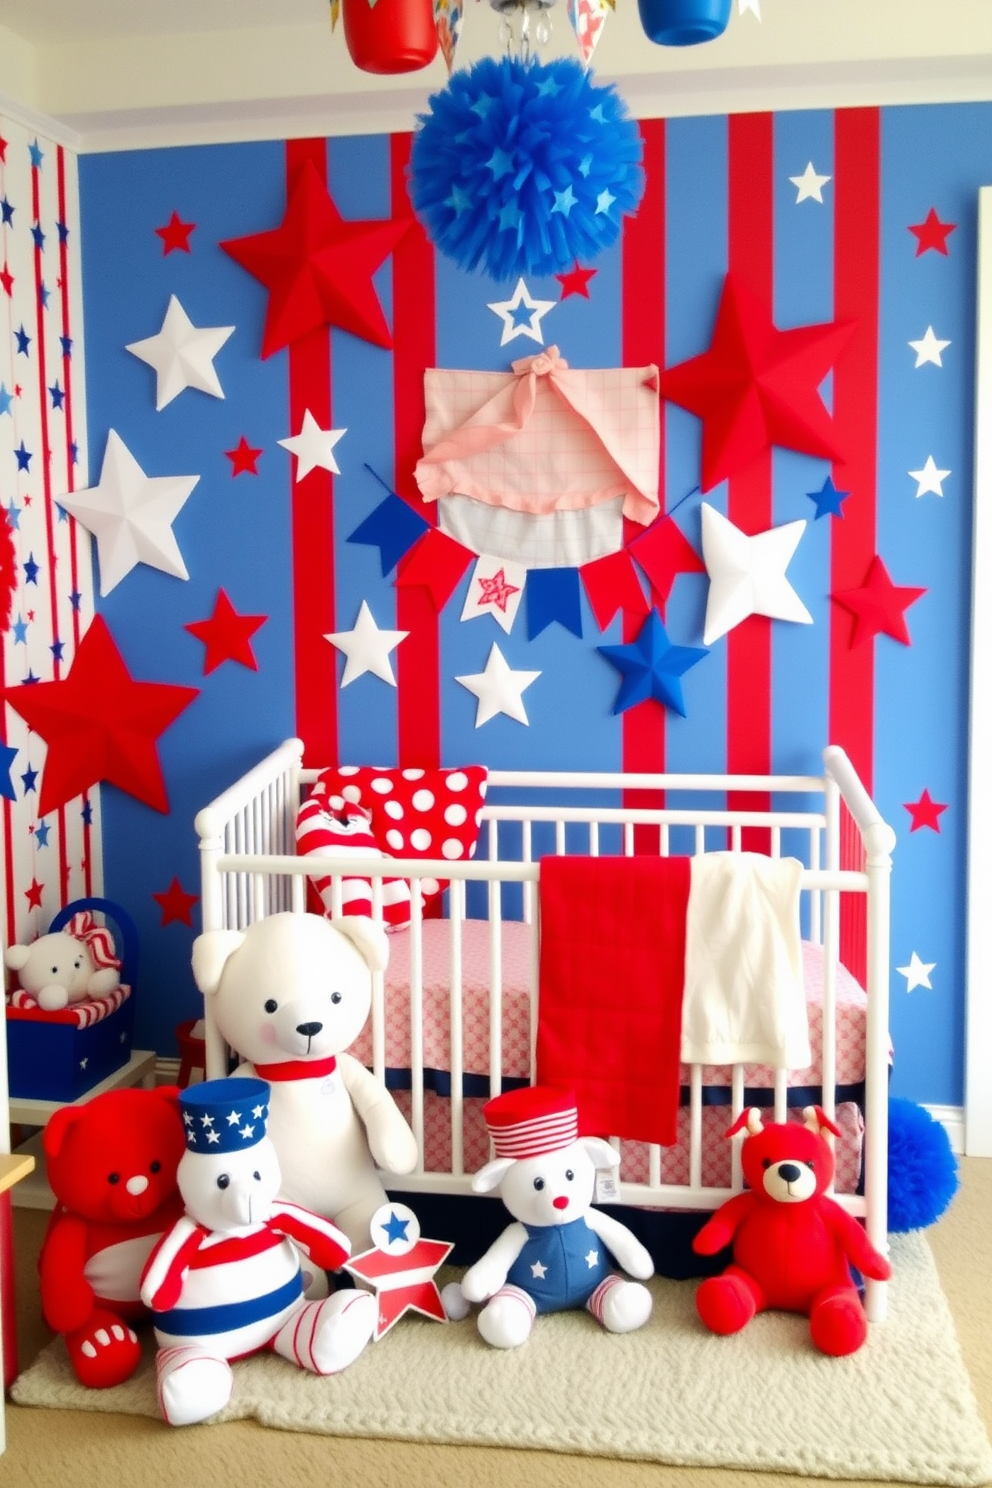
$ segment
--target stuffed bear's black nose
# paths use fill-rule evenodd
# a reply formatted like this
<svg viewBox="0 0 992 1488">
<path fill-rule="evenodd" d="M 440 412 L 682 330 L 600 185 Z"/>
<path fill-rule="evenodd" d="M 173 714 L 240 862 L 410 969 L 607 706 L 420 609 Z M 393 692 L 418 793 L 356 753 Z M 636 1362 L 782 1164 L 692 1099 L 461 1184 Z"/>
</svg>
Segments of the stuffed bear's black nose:
<svg viewBox="0 0 992 1488">
<path fill-rule="evenodd" d="M 801 1169 L 798 1165 L 791 1163 L 784 1163 L 779 1166 L 779 1174 L 783 1181 L 787 1183 L 796 1182 L 801 1175 Z"/>
<path fill-rule="evenodd" d="M 321 1022 L 314 1021 L 297 1025 L 296 1031 L 302 1035 L 309 1038 L 314 1036 L 320 1032 L 323 1026 Z"/>
</svg>

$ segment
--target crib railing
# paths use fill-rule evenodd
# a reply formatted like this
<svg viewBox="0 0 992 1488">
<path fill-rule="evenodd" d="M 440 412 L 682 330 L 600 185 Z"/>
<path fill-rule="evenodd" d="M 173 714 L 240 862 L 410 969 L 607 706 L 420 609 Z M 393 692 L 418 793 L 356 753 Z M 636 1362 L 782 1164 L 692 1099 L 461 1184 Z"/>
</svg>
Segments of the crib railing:
<svg viewBox="0 0 992 1488">
<path fill-rule="evenodd" d="M 867 921 L 864 1193 L 835 1195 L 850 1212 L 864 1218 L 870 1239 L 883 1253 L 886 1248 L 889 880 L 894 839 L 841 749 L 826 750 L 824 777 L 491 772 L 480 856 L 467 862 L 349 857 L 346 874 L 370 879 L 374 916 L 382 913 L 382 877 L 406 877 L 411 885 L 410 962 L 410 1118 L 422 1157 L 416 1172 L 395 1181 L 408 1192 L 469 1193 L 471 1178 L 464 1161 L 464 1060 L 461 944 L 470 884 L 483 884 L 489 941 L 489 1095 L 502 1090 L 503 984 L 501 924 L 505 918 L 521 918 L 529 928 L 530 1078 L 534 1080 L 538 1001 L 537 857 L 567 851 L 599 855 L 607 841 L 631 856 L 638 825 L 657 829 L 658 850 L 700 852 L 719 846 L 740 852 L 745 830 L 763 828 L 773 857 L 782 852 L 783 832 L 804 836 L 802 891 L 808 910 L 808 938 L 824 946 L 822 1104 L 828 1116 L 834 1116 L 837 1054 L 836 1008 L 841 895 L 861 896 Z M 308 877 L 332 873 L 332 912 L 340 912 L 341 880 L 330 857 L 295 855 L 295 819 L 299 801 L 319 772 L 302 768 L 300 741 L 290 740 L 199 813 L 196 823 L 201 849 L 203 929 L 240 928 L 278 910 L 304 911 Z M 425 1122 L 423 904 L 420 884 L 425 877 L 448 880 L 451 1163 L 449 1173 L 427 1172 L 423 1158 Z M 684 1210 L 710 1210 L 743 1186 L 739 1143 L 734 1143 L 729 1188 L 703 1183 L 703 1086 L 701 1065 L 689 1067 L 689 1182 L 682 1185 L 662 1182 L 661 1148 L 649 1146 L 647 1181 L 620 1183 L 623 1203 Z M 728 792 L 821 798 L 823 808 L 753 810 L 667 804 L 692 797 L 719 798 Z M 636 791 L 664 792 L 664 806 L 545 804 L 555 791 L 569 796 L 620 792 L 626 803 Z M 372 1068 L 380 1079 L 386 1075 L 384 986 L 381 974 L 373 979 Z M 842 802 L 864 845 L 864 867 L 844 870 L 838 865 Z M 207 1074 L 226 1071 L 229 1052 L 212 1023 L 207 1002 Z M 773 1078 L 773 1119 L 786 1120 L 789 1075 L 778 1070 Z M 734 1065 L 730 1075 L 731 1118 L 745 1103 L 744 1065 Z M 885 1284 L 869 1283 L 867 1305 L 873 1322 L 885 1315 Z M 527 804 L 499 799 L 508 793 L 543 797 Z M 507 897 L 513 892 L 523 901 L 507 915 Z"/>
</svg>

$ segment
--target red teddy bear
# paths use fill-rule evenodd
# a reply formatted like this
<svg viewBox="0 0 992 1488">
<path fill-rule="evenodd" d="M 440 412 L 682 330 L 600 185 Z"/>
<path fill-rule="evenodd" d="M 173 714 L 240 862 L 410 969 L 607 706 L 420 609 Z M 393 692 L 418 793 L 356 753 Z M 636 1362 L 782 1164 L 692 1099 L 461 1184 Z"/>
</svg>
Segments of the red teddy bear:
<svg viewBox="0 0 992 1488">
<path fill-rule="evenodd" d="M 693 1246 L 700 1255 L 713 1255 L 732 1242 L 734 1262 L 720 1275 L 701 1282 L 696 1295 L 697 1311 L 708 1328 L 721 1335 L 740 1331 L 757 1312 L 771 1308 L 807 1314 L 813 1343 L 828 1355 L 840 1356 L 855 1352 L 867 1337 L 867 1319 L 849 1266 L 874 1279 L 887 1280 L 892 1272 L 888 1261 L 873 1248 L 863 1228 L 841 1205 L 824 1193 L 834 1176 L 834 1158 L 822 1130 L 841 1133 L 818 1106 L 805 1108 L 805 1125 L 779 1124 L 763 1127 L 757 1109 L 746 1110 L 726 1134 L 730 1138 L 746 1126 L 748 1134 L 742 1152 L 743 1172 L 749 1188 L 724 1203 L 696 1235 Z"/>
<path fill-rule="evenodd" d="M 45 1321 L 55 1331 L 65 1335 L 70 1362 L 81 1384 L 100 1389 L 124 1382 L 140 1362 L 140 1344 L 129 1323 L 149 1315 L 139 1299 L 139 1279 L 152 1248 L 184 1210 L 175 1175 L 186 1145 L 176 1086 L 151 1090 L 131 1089 L 108 1092 L 80 1105 L 62 1107 L 51 1117 L 43 1136 L 48 1179 L 58 1201 L 48 1226 L 39 1259 L 41 1298 Z"/>
</svg>

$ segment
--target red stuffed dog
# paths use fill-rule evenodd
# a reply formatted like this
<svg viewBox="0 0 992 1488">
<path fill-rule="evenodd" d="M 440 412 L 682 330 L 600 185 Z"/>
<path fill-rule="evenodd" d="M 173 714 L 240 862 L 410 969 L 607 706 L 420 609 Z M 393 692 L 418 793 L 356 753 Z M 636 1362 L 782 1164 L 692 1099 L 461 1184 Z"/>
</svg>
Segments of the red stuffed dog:
<svg viewBox="0 0 992 1488">
<path fill-rule="evenodd" d="M 39 1258 L 42 1309 L 48 1326 L 65 1337 L 70 1363 L 80 1383 L 99 1389 L 124 1382 L 140 1362 L 140 1344 L 129 1323 L 149 1315 L 138 1297 L 141 1273 L 154 1244 L 184 1211 L 175 1176 L 186 1143 L 176 1087 L 109 1091 L 85 1103 L 58 1109 L 43 1132 L 49 1182 L 57 1199 Z"/>
<path fill-rule="evenodd" d="M 763 1127 L 757 1109 L 745 1110 L 726 1134 L 731 1137 L 747 1127 L 741 1162 L 749 1188 L 724 1203 L 696 1235 L 693 1246 L 700 1255 L 713 1255 L 733 1243 L 733 1262 L 721 1275 L 702 1281 L 696 1296 L 697 1311 L 705 1325 L 719 1335 L 740 1331 L 757 1312 L 770 1308 L 807 1314 L 813 1343 L 825 1353 L 839 1357 L 856 1351 L 867 1337 L 867 1319 L 850 1271 L 851 1264 L 868 1277 L 885 1281 L 892 1274 L 888 1261 L 873 1248 L 862 1226 L 825 1192 L 834 1175 L 834 1155 L 822 1132 L 841 1133 L 817 1106 L 804 1110 L 805 1125 L 779 1124 Z"/>
</svg>

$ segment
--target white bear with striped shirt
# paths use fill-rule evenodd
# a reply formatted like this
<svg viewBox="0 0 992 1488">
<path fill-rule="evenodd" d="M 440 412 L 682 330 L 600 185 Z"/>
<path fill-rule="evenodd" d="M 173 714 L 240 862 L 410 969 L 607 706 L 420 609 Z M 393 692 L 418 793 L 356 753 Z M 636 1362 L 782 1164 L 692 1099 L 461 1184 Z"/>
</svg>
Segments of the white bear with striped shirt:
<svg viewBox="0 0 992 1488">
<path fill-rule="evenodd" d="M 340 1372 L 361 1353 L 376 1327 L 377 1305 L 371 1293 L 348 1288 L 320 1301 L 306 1301 L 300 1250 L 319 1268 L 338 1269 L 351 1252 L 348 1239 L 332 1222 L 277 1197 L 282 1179 L 275 1150 L 266 1133 L 269 1088 L 263 1080 L 234 1078 L 204 1082 L 180 1094 L 188 1147 L 179 1164 L 178 1183 L 187 1210 L 151 1254 L 142 1278 L 141 1298 L 154 1314 L 159 1401 L 164 1418 L 172 1425 L 194 1424 L 216 1414 L 229 1400 L 234 1383 L 229 1361 L 266 1348 L 320 1376 Z"/>
</svg>

